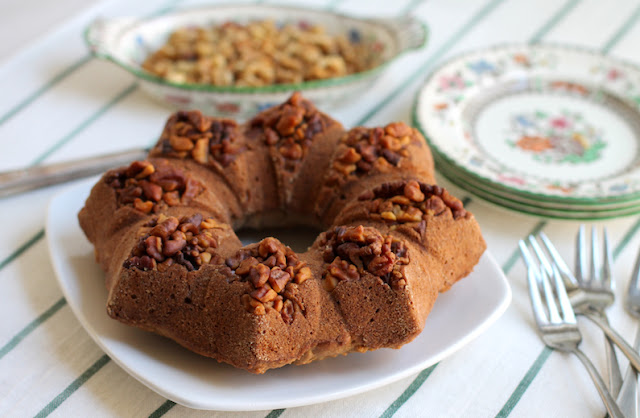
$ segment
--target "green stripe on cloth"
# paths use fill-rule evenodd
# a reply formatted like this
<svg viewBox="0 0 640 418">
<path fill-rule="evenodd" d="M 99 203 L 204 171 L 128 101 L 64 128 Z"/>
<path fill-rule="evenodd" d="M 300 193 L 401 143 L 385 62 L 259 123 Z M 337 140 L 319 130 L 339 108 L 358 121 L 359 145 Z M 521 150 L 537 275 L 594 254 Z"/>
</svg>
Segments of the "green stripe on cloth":
<svg viewBox="0 0 640 418">
<path fill-rule="evenodd" d="M 51 317 L 63 307 L 66 305 L 66 300 L 62 297 L 43 313 L 31 322 L 13 337 L 6 344 L 0 348 L 0 360 L 20 343 L 25 338 L 45 321 Z"/>
<path fill-rule="evenodd" d="M 56 75 L 42 87 L 38 89 L 23 100 L 11 108 L 10 110 L 0 117 L 0 126 L 6 122 L 35 101 L 37 99 L 73 72 L 91 60 L 91 56 L 87 54 L 87 55 L 78 60 Z"/>
<path fill-rule="evenodd" d="M 637 233 L 640 228 L 640 218 L 639 218 L 630 229 L 624 235 L 621 240 L 612 253 L 613 259 L 617 259 L 620 254 Z"/>
<path fill-rule="evenodd" d="M 545 346 L 544 348 L 527 372 L 505 404 L 496 416 L 502 418 L 507 417 L 515 407 L 539 372 L 549 356 L 552 350 Z M 613 252 L 614 261 L 620 254 L 639 230 L 640 230 L 640 217 L 625 234 L 616 247 Z"/>
<path fill-rule="evenodd" d="M 555 16 L 551 19 L 536 32 L 531 38 L 529 42 L 531 43 L 535 43 L 539 42 L 542 38 L 546 36 L 550 30 L 556 26 L 562 20 L 582 1 L 580 0 L 570 0 L 554 15 Z"/>
<path fill-rule="evenodd" d="M 4 115 L 0 116 L 0 126 L 6 122 L 28 106 L 45 93 L 61 81 L 81 67 L 92 59 L 91 55 L 87 54 L 63 70 L 26 98 L 14 106 L 8 111 Z M 178 2 L 183 0 L 171 0 L 169 3 L 150 15 L 149 17 L 161 15 L 173 9 Z"/>
<path fill-rule="evenodd" d="M 44 228 L 37 232 L 37 233 L 8 256 L 0 262 L 0 271 L 9 264 L 38 242 L 44 237 Z"/>
<path fill-rule="evenodd" d="M 274 409 L 276 410 L 273 410 L 268 414 L 264 417 L 267 418 L 277 418 L 286 410 L 284 409 Z"/>
<path fill-rule="evenodd" d="M 521 398 L 521 395 L 525 392 L 540 370 L 550 355 L 552 350 L 545 346 L 516 388 L 514 392 L 503 407 L 495 417 L 504 418 L 508 416 Z"/>
<path fill-rule="evenodd" d="M 133 83 L 124 89 L 110 101 L 99 109 L 69 133 L 55 143 L 47 150 L 34 159 L 31 165 L 36 165 L 42 162 L 52 154 L 57 151 L 77 135 L 106 113 L 111 108 L 135 91 L 137 87 L 137 83 Z"/>
<path fill-rule="evenodd" d="M 388 418 L 392 417 L 403 404 L 416 392 L 432 373 L 439 363 L 437 363 L 432 366 L 422 371 L 412 382 L 409 386 L 380 416 L 380 418 Z"/>
<path fill-rule="evenodd" d="M 413 73 L 397 88 L 393 92 L 387 96 L 375 106 L 356 123 L 356 125 L 363 125 L 372 117 L 377 113 L 385 106 L 399 95 L 412 83 L 420 76 L 425 74 L 426 70 L 436 62 L 443 56 L 472 29 L 498 6 L 506 0 L 492 0 L 479 11 L 476 13 L 457 31 L 432 55 Z"/>
<path fill-rule="evenodd" d="M 628 19 L 624 23 L 605 44 L 601 49 L 602 54 L 608 54 L 613 47 L 624 37 L 635 24 L 640 16 L 640 6 L 638 6 Z"/>
<path fill-rule="evenodd" d="M 61 393 L 42 409 L 35 417 L 40 418 L 46 417 L 50 414 L 61 404 L 74 393 L 87 381 L 111 360 L 106 354 L 101 357 L 79 377 L 76 379 Z"/>
<path fill-rule="evenodd" d="M 174 407 L 176 404 L 175 402 L 168 400 L 167 400 L 159 407 L 153 412 L 149 415 L 149 418 L 159 418 L 161 417 Z"/>
<path fill-rule="evenodd" d="M 516 246 L 516 247 L 510 256 L 502 267 L 503 271 L 507 274 L 520 257 L 519 248 Z M 546 226 L 547 222 L 545 221 L 541 221 L 532 229 L 529 235 L 534 235 L 538 233 Z"/>
</svg>

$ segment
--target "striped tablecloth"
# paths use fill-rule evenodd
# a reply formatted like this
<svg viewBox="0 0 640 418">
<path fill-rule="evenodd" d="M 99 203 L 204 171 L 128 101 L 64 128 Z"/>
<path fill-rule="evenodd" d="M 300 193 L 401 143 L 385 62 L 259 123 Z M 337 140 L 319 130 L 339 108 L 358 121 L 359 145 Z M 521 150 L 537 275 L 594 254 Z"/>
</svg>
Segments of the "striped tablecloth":
<svg viewBox="0 0 640 418">
<path fill-rule="evenodd" d="M 508 276 L 513 292 L 512 306 L 488 331 L 450 357 L 416 375 L 363 394 L 326 403 L 283 410 L 235 413 L 197 411 L 172 403 L 136 381 L 107 357 L 86 333 L 69 308 L 55 280 L 45 243 L 43 226 L 48 201 L 63 185 L 0 200 L 0 416 L 246 416 L 250 417 L 365 416 L 514 416 L 603 417 L 605 412 L 595 389 L 578 359 L 545 349 L 534 329 L 525 283 L 524 269 L 517 252 L 517 240 L 535 231 L 545 230 L 566 257 L 572 259 L 576 222 L 546 221 L 498 209 L 470 196 L 468 205 L 480 224 L 489 248 Z M 110 64 L 91 58 L 80 36 L 86 25 L 97 16 L 146 15 L 167 7 L 189 7 L 196 1 L 164 2 L 115 0 L 100 2 L 6 61 L 0 70 L 0 170 L 65 160 L 151 144 L 170 111 L 147 98 L 128 74 Z M 318 0 L 308 5 L 358 15 L 385 16 L 410 12 L 427 23 L 432 33 L 426 49 L 403 56 L 388 69 L 376 87 L 351 104 L 332 112 L 346 126 L 384 124 L 393 120 L 409 121 L 413 95 L 431 70 L 450 56 L 476 48 L 504 42 L 549 42 L 585 46 L 628 60 L 640 62 L 640 7 L 636 0 L 535 0 L 432 0 L 424 1 Z M 622 309 L 622 300 L 640 242 L 640 219 L 636 217 L 600 222 L 608 227 L 614 246 L 618 302 L 610 309 L 610 322 L 631 340 L 638 324 Z M 589 324 L 581 322 L 585 331 L 583 347 L 604 373 L 605 367 L 602 336 Z M 442 180 L 458 197 L 469 195 Z"/>
</svg>

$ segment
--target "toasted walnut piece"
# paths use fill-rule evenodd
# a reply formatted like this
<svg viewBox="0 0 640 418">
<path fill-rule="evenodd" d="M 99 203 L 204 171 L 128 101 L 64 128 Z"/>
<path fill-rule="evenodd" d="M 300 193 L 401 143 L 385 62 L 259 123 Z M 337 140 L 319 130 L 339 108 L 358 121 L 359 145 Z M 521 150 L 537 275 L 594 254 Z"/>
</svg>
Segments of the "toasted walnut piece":
<svg viewBox="0 0 640 418">
<path fill-rule="evenodd" d="M 302 267 L 295 275 L 294 281 L 298 284 L 301 284 L 312 277 L 312 273 L 310 268 L 308 267 Z"/>
<path fill-rule="evenodd" d="M 149 201 L 144 202 L 139 198 L 135 198 L 133 203 L 133 207 L 141 212 L 146 213 L 150 213 L 153 208 L 153 202 Z"/>
<path fill-rule="evenodd" d="M 421 234 L 424 232 L 425 225 L 419 225 L 427 216 L 439 216 L 449 211 L 455 219 L 466 217 L 467 213 L 464 209 L 462 202 L 452 196 L 444 189 L 438 186 L 421 183 L 415 180 L 410 180 L 390 183 L 385 183 L 363 194 L 358 198 L 369 211 L 371 219 L 381 219 L 391 224 L 408 223 L 417 223 L 413 228 Z"/>
<path fill-rule="evenodd" d="M 180 222 L 176 217 L 168 217 L 162 221 L 157 224 L 149 233 L 150 235 L 159 237 L 163 239 L 167 239 L 173 232 L 177 230 Z"/>
<path fill-rule="evenodd" d="M 195 161 L 201 164 L 206 164 L 208 160 L 207 148 L 209 144 L 207 139 L 203 138 L 197 140 L 193 148 L 192 152 L 192 156 Z"/>
<path fill-rule="evenodd" d="M 397 219 L 396 215 L 393 212 L 389 211 L 385 211 L 380 214 L 383 219 L 387 220 L 396 221 Z"/>
<path fill-rule="evenodd" d="M 255 288 L 259 288 L 265 285 L 269 279 L 271 270 L 263 264 L 257 264 L 250 269 L 249 274 L 249 279 Z M 275 290 L 278 292 L 280 290 Z"/>
<path fill-rule="evenodd" d="M 277 294 L 269 285 L 263 285 L 263 286 L 255 290 L 250 293 L 251 297 L 258 300 L 263 303 L 272 301 L 276 298 Z"/>
<path fill-rule="evenodd" d="M 194 148 L 194 144 L 189 138 L 172 135 L 169 139 L 169 143 L 174 150 L 179 152 L 182 151 L 189 151 Z"/>
<path fill-rule="evenodd" d="M 268 280 L 273 290 L 279 293 L 284 290 L 287 284 L 291 279 L 291 274 L 285 271 L 278 267 L 271 268 L 271 271 Z"/>
<path fill-rule="evenodd" d="M 330 274 L 327 274 L 324 278 L 323 283 L 323 287 L 327 292 L 331 292 L 332 291 L 336 288 L 340 281 L 335 277 Z"/>
<path fill-rule="evenodd" d="M 286 324 L 290 324 L 293 322 L 294 318 L 294 313 L 295 311 L 293 303 L 291 300 L 285 300 L 283 304 L 283 309 L 282 307 L 281 315 L 283 319 Z"/>
<path fill-rule="evenodd" d="M 158 261 L 163 261 L 164 257 L 162 254 L 162 238 L 155 236 L 150 236 L 144 241 L 147 254 L 153 258 Z"/>
<path fill-rule="evenodd" d="M 218 263 L 220 260 L 214 250 L 217 245 L 215 234 L 220 232 L 222 228 L 207 229 L 201 221 L 203 217 L 199 213 L 189 217 L 176 218 L 160 215 L 143 226 L 140 232 L 139 241 L 132 251 L 130 257 L 124 263 L 125 268 L 153 269 L 157 267 L 159 271 L 165 271 L 170 266 L 176 263 L 185 266 L 189 271 L 196 270 L 201 266 L 214 262 Z M 161 264 L 150 266 L 144 257 Z"/>
<path fill-rule="evenodd" d="M 358 162 L 362 157 L 354 148 L 350 147 L 343 152 L 343 153 L 339 158 L 338 156 L 338 161 L 339 161 L 346 164 L 352 164 Z"/>
<path fill-rule="evenodd" d="M 404 267 L 409 261 L 407 248 L 404 243 L 390 236 L 382 236 L 375 228 L 359 226 L 355 227 L 336 227 L 326 232 L 319 242 L 323 249 L 323 257 L 325 261 L 325 267 L 323 287 L 330 292 L 342 281 L 358 280 L 365 272 L 381 278 L 387 284 L 393 287 L 395 282 L 404 279 Z"/>
<path fill-rule="evenodd" d="M 115 190 L 119 206 L 132 205 L 135 209 L 145 213 L 156 212 L 163 205 L 174 206 L 182 203 L 187 204 L 203 190 L 203 186 L 182 171 L 172 167 L 167 163 L 161 163 L 156 166 L 147 161 L 136 161 L 126 168 L 110 171 L 105 176 L 105 182 Z"/>
<path fill-rule="evenodd" d="M 301 161 L 306 155 L 314 137 L 325 129 L 326 122 L 311 102 L 302 98 L 298 91 L 290 97 L 288 101 L 278 106 L 263 111 L 250 121 L 250 127 L 262 130 L 264 142 L 278 152 L 271 156 L 281 168 L 282 176 L 297 171 L 300 166 Z"/>
<path fill-rule="evenodd" d="M 259 255 L 264 258 L 271 254 L 275 253 L 279 250 L 282 245 L 279 241 L 272 237 L 268 237 L 260 242 L 259 247 Z"/>
<path fill-rule="evenodd" d="M 143 179 L 153 173 L 155 169 L 151 163 L 147 161 L 134 161 L 125 171 L 125 176 L 129 178 Z"/>
<path fill-rule="evenodd" d="M 424 193 L 420 189 L 420 185 L 416 180 L 411 180 L 405 185 L 404 190 L 404 195 L 412 201 L 416 202 L 420 202 L 424 201 L 425 197 Z"/>
<path fill-rule="evenodd" d="M 243 145 L 238 143 L 242 137 L 237 131 L 238 126 L 236 122 L 231 120 L 210 118 L 204 115 L 198 110 L 178 111 L 170 117 L 166 124 L 160 140 L 154 151 L 170 157 L 185 158 L 190 158 L 199 163 L 204 164 L 218 162 L 224 167 L 232 163 L 240 153 L 247 148 Z M 212 160 L 208 159 L 211 154 Z"/>
<path fill-rule="evenodd" d="M 242 281 L 247 281 L 251 284 L 251 288 L 246 295 L 241 296 L 246 310 L 256 313 L 253 305 L 247 303 L 247 295 L 262 305 L 267 312 L 273 309 L 278 312 L 285 321 L 284 307 L 287 301 L 294 300 L 297 307 L 302 302 L 295 296 L 297 292 L 290 287 L 301 285 L 311 274 L 310 269 L 298 259 L 296 254 L 288 247 L 284 246 L 279 240 L 269 237 L 260 242 L 241 249 L 234 255 L 227 259 L 226 263 Z"/>
<path fill-rule="evenodd" d="M 273 310 L 274 308 L 277 312 L 281 312 L 283 307 L 283 300 L 282 296 L 278 296 L 274 299 L 273 304 Z"/>
<path fill-rule="evenodd" d="M 356 127 L 345 133 L 340 140 L 332 165 L 333 175 L 328 176 L 327 186 L 340 186 L 347 181 L 349 177 L 357 177 L 365 174 L 375 169 L 382 171 L 388 170 L 394 166 L 400 166 L 403 159 L 409 157 L 408 146 L 413 142 L 418 142 L 417 137 L 412 128 L 401 122 L 395 122 L 383 128 L 379 127 L 374 128 Z"/>
</svg>

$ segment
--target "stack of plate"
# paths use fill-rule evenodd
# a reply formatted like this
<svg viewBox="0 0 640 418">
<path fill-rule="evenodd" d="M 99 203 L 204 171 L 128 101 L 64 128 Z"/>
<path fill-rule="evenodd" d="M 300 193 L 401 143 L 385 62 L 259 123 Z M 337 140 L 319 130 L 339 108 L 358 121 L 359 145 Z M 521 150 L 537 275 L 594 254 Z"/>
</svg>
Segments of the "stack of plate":
<svg viewBox="0 0 640 418">
<path fill-rule="evenodd" d="M 640 67 L 607 57 L 596 52 L 573 47 L 537 44 L 501 46 L 465 54 L 450 60 L 433 73 L 418 92 L 414 107 L 414 122 L 430 143 L 438 171 L 457 185 L 492 203 L 521 212 L 546 217 L 569 219 L 601 219 L 640 213 Z"/>
</svg>

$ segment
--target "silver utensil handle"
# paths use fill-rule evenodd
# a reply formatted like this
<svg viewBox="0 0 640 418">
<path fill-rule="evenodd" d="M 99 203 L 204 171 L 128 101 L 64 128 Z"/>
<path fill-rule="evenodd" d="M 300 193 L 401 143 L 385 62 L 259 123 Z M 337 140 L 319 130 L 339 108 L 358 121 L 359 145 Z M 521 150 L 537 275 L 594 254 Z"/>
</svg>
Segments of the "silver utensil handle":
<svg viewBox="0 0 640 418">
<path fill-rule="evenodd" d="M 635 418 L 639 416 L 638 405 L 638 394 L 637 390 L 638 384 L 638 374 L 632 367 L 628 367 L 624 379 L 620 392 L 617 399 L 619 407 L 625 416 Z M 635 339 L 634 346 L 637 353 L 640 349 L 640 324 L 639 324 Z"/>
<path fill-rule="evenodd" d="M 595 367 L 583 352 L 576 347 L 572 352 L 579 358 L 589 373 L 601 397 L 609 415 L 612 418 L 618 417 L 622 418 L 625 417 L 608 390 L 603 380 Z"/>
<path fill-rule="evenodd" d="M 583 314 L 602 329 L 605 334 L 616 344 L 627 358 L 635 370 L 640 370 L 640 355 L 614 330 L 601 318 L 599 314 L 592 311 L 585 311 Z"/>
<path fill-rule="evenodd" d="M 118 166 L 126 164 L 138 159 L 146 158 L 148 150 L 144 149 L 133 149 L 125 151 L 54 164 L 31 167 L 12 171 L 0 172 L 0 197 L 3 197 L 26 191 L 61 183 L 97 174 Z"/>
<path fill-rule="evenodd" d="M 622 386 L 623 380 L 619 364 L 616 356 L 614 343 L 610 338 L 605 335 L 604 339 L 605 341 L 605 352 L 607 361 L 609 384 L 609 389 L 611 394 L 614 398 L 618 396 Z M 600 312 L 603 320 L 609 323 L 607 318 L 604 312 Z"/>
</svg>

